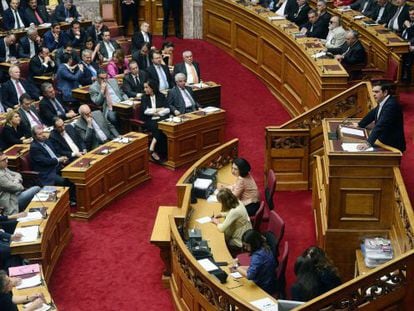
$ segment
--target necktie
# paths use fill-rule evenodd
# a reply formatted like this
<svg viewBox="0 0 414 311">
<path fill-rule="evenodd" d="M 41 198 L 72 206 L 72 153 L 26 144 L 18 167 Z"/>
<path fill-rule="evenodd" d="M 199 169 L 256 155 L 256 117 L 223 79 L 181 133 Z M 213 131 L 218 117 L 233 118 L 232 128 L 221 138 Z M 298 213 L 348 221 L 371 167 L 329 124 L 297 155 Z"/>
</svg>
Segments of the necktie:
<svg viewBox="0 0 414 311">
<path fill-rule="evenodd" d="M 22 26 L 20 22 L 20 19 L 18 18 L 17 11 L 15 10 L 13 10 L 15 16 L 16 24 L 18 29 L 21 28 L 22 28 Z"/>
<path fill-rule="evenodd" d="M 52 102 L 55 109 L 58 115 L 65 115 L 65 111 L 63 107 L 56 98 L 52 99 L 51 98 L 51 102 Z"/>
<path fill-rule="evenodd" d="M 138 76 L 134 76 L 134 81 L 136 86 L 138 86 L 140 82 L 139 83 L 139 79 Z"/>
<path fill-rule="evenodd" d="M 182 93 L 183 93 L 190 102 L 193 108 L 195 105 L 195 103 L 193 99 L 185 88 L 184 88 Z"/>
<path fill-rule="evenodd" d="M 28 112 L 32 118 L 34 122 L 38 125 L 42 125 L 42 124 L 35 114 L 30 110 Z"/>
<path fill-rule="evenodd" d="M 57 159 L 57 157 L 55 153 L 53 151 L 46 143 L 43 143 L 41 144 L 48 153 L 49 154 L 51 158 Z"/>
<path fill-rule="evenodd" d="M 160 90 L 167 89 L 168 89 L 168 83 L 166 79 L 165 73 L 159 64 L 155 66 L 156 67 L 158 74 L 160 83 L 159 84 L 160 87 L 159 88 Z"/>
<path fill-rule="evenodd" d="M 71 17 L 70 16 L 69 11 L 66 7 L 65 10 L 66 19 L 67 18 Z"/>
<path fill-rule="evenodd" d="M 108 138 L 106 135 L 99 126 L 93 118 L 92 121 L 92 125 L 94 129 L 97 136 L 97 139 L 102 143 L 106 142 Z"/>
<path fill-rule="evenodd" d="M 39 23 L 39 24 L 43 24 L 45 22 L 43 20 L 38 13 L 36 9 L 34 12 L 36 18 Z"/>
<path fill-rule="evenodd" d="M 20 81 L 16 80 L 18 81 L 15 82 L 17 91 L 18 98 L 20 98 L 21 95 L 24 94 L 24 91 L 21 85 Z"/>
<path fill-rule="evenodd" d="M 193 79 L 193 83 L 198 83 L 199 81 L 197 73 L 195 69 L 195 67 L 192 63 L 190 66 L 191 68 Z"/>
</svg>

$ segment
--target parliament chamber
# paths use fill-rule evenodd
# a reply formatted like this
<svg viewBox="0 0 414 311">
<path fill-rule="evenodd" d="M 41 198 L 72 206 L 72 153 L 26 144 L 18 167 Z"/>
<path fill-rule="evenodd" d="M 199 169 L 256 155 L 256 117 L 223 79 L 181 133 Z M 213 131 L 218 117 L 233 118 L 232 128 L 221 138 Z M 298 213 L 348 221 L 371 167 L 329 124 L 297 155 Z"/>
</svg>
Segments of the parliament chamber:
<svg viewBox="0 0 414 311">
<path fill-rule="evenodd" d="M 264 176 L 270 169 L 276 173 L 278 191 L 311 191 L 317 245 L 329 255 L 343 276 L 344 284 L 298 307 L 297 310 L 346 309 L 387 310 L 409 310 L 414 303 L 414 216 L 400 168 L 402 153 L 384 146 L 374 152 L 345 152 L 331 136 L 344 121 L 358 120 L 376 106 L 370 81 L 350 84 L 350 77 L 343 65 L 335 59 L 312 57 L 324 47 L 312 38 L 298 36 L 299 28 L 287 20 L 274 18 L 275 14 L 258 6 L 227 0 L 205 0 L 203 4 L 203 38 L 226 52 L 258 77 L 293 118 L 279 127 L 263 123 L 265 147 Z M 201 82 L 193 85 L 195 99 L 202 107 L 215 106 L 218 110 L 211 113 L 195 112 L 182 115 L 178 121 L 172 118 L 159 122 L 159 129 L 165 133 L 168 143 L 167 159 L 162 165 L 173 170 L 184 166 L 185 170 L 176 184 L 177 203 L 173 206 L 159 206 L 149 242 L 159 248 L 164 270 L 161 282 L 169 289 L 175 310 L 261 310 L 250 303 L 265 298 L 277 305 L 277 297 L 270 296 L 251 281 L 230 277 L 223 284 L 200 265 L 186 245 L 185 230 L 198 228 L 207 241 L 216 262 L 227 263 L 221 268 L 229 275 L 232 259 L 223 235 L 210 223 L 201 224 L 196 220 L 220 213 L 220 204 L 201 199 L 192 203 L 192 179 L 202 168 L 218 169 L 218 182 L 231 184 L 231 161 L 247 151 L 240 149 L 238 138 L 227 141 L 226 128 L 231 127 L 221 101 L 221 82 Z M 121 136 L 87 152 L 63 168 L 61 175 L 75 184 L 77 195 L 77 207 L 69 208 L 69 189 L 57 187 L 57 197 L 43 202 L 33 200 L 26 209 L 42 207 L 47 210 L 47 218 L 18 224 L 16 228 L 39 224 L 39 238 L 33 243 L 11 243 L 12 254 L 18 255 L 32 263 L 41 263 L 42 286 L 26 290 L 13 290 L 14 295 L 29 295 L 36 290 L 44 292 L 47 304 L 58 310 L 47 286 L 60 256 L 72 237 L 70 220 L 91 220 L 102 209 L 157 176 L 151 174 L 148 147 L 152 137 L 148 130 L 141 133 L 142 125 L 139 119 L 140 101 L 137 97 L 112 105 L 120 120 Z M 400 64 L 402 55 L 408 52 L 408 43 L 382 26 L 367 27 L 361 19 L 353 19 L 358 13 L 352 11 L 342 12 L 330 7 L 329 13 L 342 16 L 345 27 L 358 30 L 368 54 L 367 68 L 363 73 L 386 72 L 393 61 Z M 362 238 L 380 236 L 392 240 L 395 258 L 375 269 L 366 268 L 359 248 Z M 8 158 L 8 167 L 15 171 L 26 170 L 30 145 L 17 144 L 4 151 Z M 160 33 L 161 4 L 154 1 L 149 4 L 140 1 L 140 20 L 151 20 L 155 32 Z M 92 104 L 88 84 L 72 90 L 73 98 L 98 110 L 103 109 Z M 21 59 L 22 76 L 27 77 L 29 60 Z M 49 76 L 34 77 L 37 84 L 54 80 Z M 11 63 L 0 63 L 0 70 L 7 72 Z M 123 37 L 118 42 L 130 45 L 130 39 Z M 115 8 L 113 3 L 101 1 L 101 5 Z M 82 27 L 91 25 L 91 21 L 82 21 Z M 398 80 L 401 71 L 399 66 L 394 80 Z M 18 37 L 26 32 L 16 31 Z M 0 122 L 5 123 L 3 113 Z"/>
</svg>

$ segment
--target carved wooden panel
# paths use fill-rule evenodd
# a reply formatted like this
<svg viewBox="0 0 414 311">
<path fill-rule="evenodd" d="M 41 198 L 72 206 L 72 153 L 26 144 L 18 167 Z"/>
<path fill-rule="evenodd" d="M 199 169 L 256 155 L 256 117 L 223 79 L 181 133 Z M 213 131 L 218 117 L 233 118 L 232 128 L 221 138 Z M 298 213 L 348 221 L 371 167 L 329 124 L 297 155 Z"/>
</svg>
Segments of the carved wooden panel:
<svg viewBox="0 0 414 311">
<path fill-rule="evenodd" d="M 88 184 L 88 189 L 84 190 L 88 192 L 87 193 L 88 202 L 85 202 L 85 205 L 93 205 L 95 204 L 105 196 L 105 179 L 103 175 L 102 177 L 95 181 L 89 185 Z"/>
<path fill-rule="evenodd" d="M 381 189 L 368 189 L 346 188 L 340 188 L 341 198 L 341 209 L 339 217 L 341 221 L 379 221 Z"/>
<path fill-rule="evenodd" d="M 231 19 L 227 18 L 216 13 L 211 11 L 207 11 L 206 24 L 208 28 L 207 32 L 207 36 L 213 39 L 226 46 L 231 47 Z"/>
<path fill-rule="evenodd" d="M 258 44 L 259 40 L 258 38 L 258 34 L 252 31 L 250 27 L 246 27 L 243 25 L 235 22 L 235 33 L 234 48 L 235 52 L 241 54 L 241 56 L 247 58 L 251 62 L 257 64 L 258 52 Z"/>
<path fill-rule="evenodd" d="M 207 150 L 211 149 L 218 146 L 221 142 L 222 138 L 222 134 L 221 133 L 223 129 L 221 128 L 214 128 L 216 129 L 202 131 L 201 136 L 200 135 L 202 149 Z"/>
<path fill-rule="evenodd" d="M 262 64 L 261 69 L 265 72 L 263 73 L 269 75 L 279 83 L 281 82 L 283 58 L 283 52 L 278 46 L 273 44 L 269 41 L 265 39 L 262 39 L 263 44 L 262 45 Z"/>
<path fill-rule="evenodd" d="M 194 133 L 194 134 L 177 139 L 176 146 L 175 154 L 179 157 L 185 157 L 197 153 L 198 148 L 197 143 L 197 133 Z M 174 144 L 174 142 L 171 143 Z"/>
</svg>

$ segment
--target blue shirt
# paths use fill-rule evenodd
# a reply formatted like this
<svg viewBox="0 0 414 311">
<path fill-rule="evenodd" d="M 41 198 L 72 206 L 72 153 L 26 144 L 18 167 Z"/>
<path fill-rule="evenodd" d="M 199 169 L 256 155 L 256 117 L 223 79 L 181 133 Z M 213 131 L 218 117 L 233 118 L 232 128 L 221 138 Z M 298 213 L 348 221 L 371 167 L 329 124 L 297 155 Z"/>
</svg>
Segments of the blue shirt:
<svg viewBox="0 0 414 311">
<path fill-rule="evenodd" d="M 276 290 L 276 262 L 274 257 L 270 250 L 262 248 L 252 253 L 251 258 L 250 265 L 247 271 L 247 278 L 253 281 L 261 288 L 269 294 L 273 294 Z"/>
</svg>

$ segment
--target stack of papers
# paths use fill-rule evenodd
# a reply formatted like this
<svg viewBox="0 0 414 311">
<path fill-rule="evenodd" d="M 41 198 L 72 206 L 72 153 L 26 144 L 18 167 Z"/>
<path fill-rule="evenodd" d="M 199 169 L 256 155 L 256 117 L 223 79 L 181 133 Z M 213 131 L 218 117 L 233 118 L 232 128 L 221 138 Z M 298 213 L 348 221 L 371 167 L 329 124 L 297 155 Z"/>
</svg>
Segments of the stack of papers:
<svg viewBox="0 0 414 311">
<path fill-rule="evenodd" d="M 27 278 L 22 278 L 21 284 L 17 286 L 16 287 L 17 290 L 28 288 L 37 286 L 41 284 L 41 278 L 40 274 L 36 274 L 35 276 Z"/>
<path fill-rule="evenodd" d="M 268 17 L 270 21 L 277 20 L 282 20 L 287 19 L 283 16 L 270 16 Z"/>
<path fill-rule="evenodd" d="M 26 227 L 16 228 L 16 229 L 14 233 L 19 233 L 23 236 L 22 237 L 19 241 L 15 241 L 14 243 L 22 243 L 33 242 L 37 240 L 39 235 L 39 226 L 28 226 L 30 227 Z"/>
<path fill-rule="evenodd" d="M 197 260 L 200 265 L 208 272 L 220 269 L 216 265 L 208 259 L 200 259 L 202 260 Z"/>
<path fill-rule="evenodd" d="M 363 138 L 365 137 L 364 132 L 363 130 L 354 128 L 345 127 L 341 127 L 340 129 L 341 133 L 351 135 L 359 136 Z"/>
<path fill-rule="evenodd" d="M 29 212 L 26 217 L 22 217 L 17 219 L 18 222 L 26 222 L 34 220 L 38 220 L 43 218 L 42 214 L 38 211 L 34 212 Z"/>
<path fill-rule="evenodd" d="M 356 20 L 357 20 L 365 18 L 365 16 L 363 15 L 357 15 L 353 17 L 355 21 Z"/>
<path fill-rule="evenodd" d="M 359 150 L 358 151 L 357 146 L 361 144 L 359 143 L 342 143 L 341 145 L 343 150 L 349 152 L 365 152 L 374 151 L 374 149 L 375 148 L 371 147 L 365 150 Z"/>
<path fill-rule="evenodd" d="M 258 300 L 252 301 L 249 303 L 263 311 L 278 311 L 278 306 L 274 301 L 267 297 Z"/>
<path fill-rule="evenodd" d="M 310 57 L 315 58 L 319 58 L 325 56 L 326 56 L 326 52 L 324 51 L 320 51 L 322 52 L 319 52 L 315 54 L 314 54 Z"/>
<path fill-rule="evenodd" d="M 32 201 L 39 202 L 43 202 L 48 201 L 49 197 L 49 193 L 45 193 L 41 191 L 36 194 L 35 195 L 32 200 Z"/>
<path fill-rule="evenodd" d="M 206 216 L 201 218 L 196 219 L 197 222 L 201 224 L 210 223 L 211 221 L 211 217 Z"/>
<path fill-rule="evenodd" d="M 210 106 L 206 107 L 202 109 L 205 113 L 211 113 L 220 111 L 220 109 L 216 107 Z"/>
<path fill-rule="evenodd" d="M 197 178 L 194 182 L 194 187 L 198 189 L 204 190 L 208 188 L 212 183 L 212 180 L 210 179 Z"/>
<path fill-rule="evenodd" d="M 51 306 L 44 303 L 43 304 L 40 308 L 36 309 L 36 311 L 46 311 L 50 309 L 51 307 Z M 32 305 L 32 302 L 24 305 L 24 309 L 22 310 L 24 310 Z"/>
</svg>

